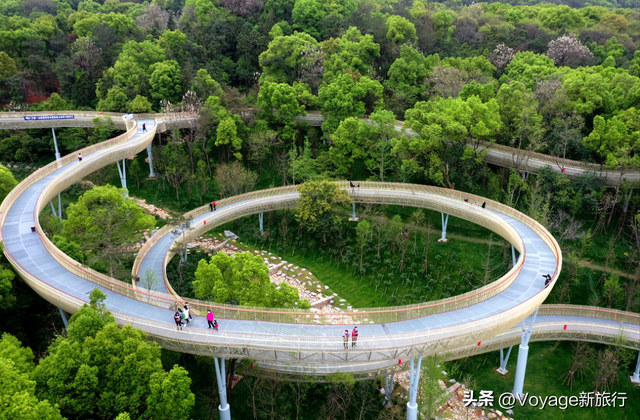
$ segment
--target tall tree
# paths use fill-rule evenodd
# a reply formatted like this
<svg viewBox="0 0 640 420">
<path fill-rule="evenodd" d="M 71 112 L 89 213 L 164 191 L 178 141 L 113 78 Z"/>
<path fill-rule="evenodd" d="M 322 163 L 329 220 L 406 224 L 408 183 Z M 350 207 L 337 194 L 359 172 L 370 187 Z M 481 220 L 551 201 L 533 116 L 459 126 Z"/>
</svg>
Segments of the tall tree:
<svg viewBox="0 0 640 420">
<path fill-rule="evenodd" d="M 307 182 L 299 186 L 300 198 L 298 201 L 298 209 L 296 217 L 302 228 L 311 233 L 316 234 L 321 236 L 323 242 L 326 243 L 329 236 L 336 232 L 341 217 L 337 212 L 338 205 L 349 204 L 353 201 L 349 196 L 346 191 L 340 189 L 338 185 L 332 182 L 324 180 L 325 181 L 313 181 Z"/>
<path fill-rule="evenodd" d="M 155 217 L 145 214 L 135 202 L 123 198 L 121 189 L 109 185 L 100 187 L 95 187 L 82 195 L 76 203 L 68 205 L 67 218 L 63 222 L 63 234 L 67 239 L 80 245 L 83 250 L 91 251 L 88 256 L 89 262 L 97 263 L 102 262 L 106 264 L 109 274 L 113 276 L 122 259 L 128 253 L 128 248 L 141 239 L 144 231 L 155 227 Z"/>
</svg>

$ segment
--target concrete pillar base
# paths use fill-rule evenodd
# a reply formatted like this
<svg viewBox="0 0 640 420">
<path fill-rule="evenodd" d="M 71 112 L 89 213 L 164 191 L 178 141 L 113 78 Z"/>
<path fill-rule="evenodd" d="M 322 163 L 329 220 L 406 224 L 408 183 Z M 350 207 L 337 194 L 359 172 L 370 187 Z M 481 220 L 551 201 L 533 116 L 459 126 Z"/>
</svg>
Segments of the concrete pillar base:
<svg viewBox="0 0 640 420">
<path fill-rule="evenodd" d="M 501 368 L 497 368 L 499 369 L 496 369 L 496 372 L 500 373 L 502 375 L 506 375 L 509 371 L 505 369 Z"/>
<path fill-rule="evenodd" d="M 417 415 L 418 407 L 414 402 L 413 406 L 409 401 L 407 404 L 407 420 L 417 420 Z"/>
<path fill-rule="evenodd" d="M 218 407 L 220 420 L 231 420 L 230 409 L 230 405 L 227 404 L 225 408 L 221 408 L 223 407 L 221 406 Z"/>
<path fill-rule="evenodd" d="M 636 385 L 640 386 L 640 377 L 635 377 L 632 375 L 629 376 L 631 382 Z"/>
</svg>

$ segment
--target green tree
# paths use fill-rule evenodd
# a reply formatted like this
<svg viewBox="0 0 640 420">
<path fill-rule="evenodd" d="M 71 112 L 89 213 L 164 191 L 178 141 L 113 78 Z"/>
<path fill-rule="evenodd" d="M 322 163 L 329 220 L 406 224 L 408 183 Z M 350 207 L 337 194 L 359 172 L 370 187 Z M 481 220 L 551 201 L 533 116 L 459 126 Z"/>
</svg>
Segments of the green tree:
<svg viewBox="0 0 640 420">
<path fill-rule="evenodd" d="M 323 78 L 325 82 L 330 82 L 338 75 L 350 72 L 359 74 L 363 76 L 372 76 L 374 62 L 380 55 L 380 46 L 374 42 L 374 38 L 371 34 L 364 35 L 355 27 L 350 27 L 342 38 L 332 38 L 322 43 L 322 51 L 325 57 L 323 65 Z"/>
<path fill-rule="evenodd" d="M 326 13 L 322 8 L 320 3 L 316 0 L 298 0 L 295 3 L 292 13 L 293 28 L 300 31 L 308 34 L 315 38 L 322 38 L 321 32 L 319 29 L 319 24 L 326 15 Z"/>
<path fill-rule="evenodd" d="M 504 81 L 509 79 L 516 80 L 521 82 L 530 89 L 534 89 L 537 81 L 544 79 L 556 72 L 557 70 L 552 59 L 542 54 L 538 54 L 531 52 L 518 52 L 511 62 L 506 66 L 504 75 L 499 80 Z"/>
<path fill-rule="evenodd" d="M 167 60 L 169 61 L 159 62 L 154 64 L 149 67 L 150 77 L 151 94 L 154 100 L 158 103 L 162 101 L 176 103 L 180 101 L 182 92 L 181 84 L 182 80 L 181 72 L 179 64 L 174 60 Z"/>
<path fill-rule="evenodd" d="M 442 372 L 443 370 L 442 365 L 444 361 L 443 357 L 438 355 L 432 355 L 424 358 L 421 371 L 418 396 L 420 413 L 427 419 L 435 418 L 439 407 L 447 401 L 449 397 L 447 390 L 440 387 L 439 380 L 447 380 Z"/>
<path fill-rule="evenodd" d="M 155 227 L 155 217 L 145 214 L 139 206 L 131 200 L 123 199 L 121 189 L 108 185 L 100 187 L 95 187 L 83 194 L 75 204 L 70 204 L 67 211 L 67 218 L 63 222 L 63 235 L 70 241 L 76 242 L 83 250 L 90 250 L 88 257 L 90 262 L 106 262 L 109 274 L 113 276 L 116 268 L 120 267 L 119 260 L 127 253 L 127 248 L 141 239 L 144 231 Z"/>
<path fill-rule="evenodd" d="M 381 83 L 366 76 L 359 77 L 348 73 L 336 77 L 332 83 L 322 85 L 319 91 L 318 100 L 322 110 L 325 120 L 322 126 L 325 131 L 332 133 L 337 129 L 340 122 L 349 117 L 363 117 L 367 111 L 371 112 L 383 105 L 383 88 Z"/>
<path fill-rule="evenodd" d="M 240 152 L 242 145 L 242 139 L 238 136 L 236 123 L 235 119 L 230 116 L 221 121 L 217 128 L 215 146 L 226 146 L 226 162 L 229 163 L 231 152 L 237 160 L 242 159 L 242 155 Z"/>
<path fill-rule="evenodd" d="M 196 95 L 200 98 L 205 100 L 211 96 L 220 96 L 222 92 L 222 89 L 219 83 L 214 80 L 210 75 L 206 69 L 199 69 L 195 78 L 192 85 L 191 89 L 196 92 Z"/>
<path fill-rule="evenodd" d="M 332 161 L 336 168 L 336 172 L 342 176 L 348 176 L 351 171 L 351 167 L 355 160 L 362 158 L 366 156 L 367 143 L 370 136 L 371 130 L 370 126 L 359 118 L 351 117 L 342 121 L 335 132 L 332 136 L 332 144 L 330 148 L 330 154 Z"/>
<path fill-rule="evenodd" d="M 15 277 L 15 273 L 12 269 L 6 268 L 0 264 L 0 306 L 5 309 L 11 308 L 16 302 L 16 297 L 10 293 L 13 286 L 12 282 Z M 0 241 L 0 253 L 4 253 L 4 246 Z"/>
<path fill-rule="evenodd" d="M 18 72 L 18 70 L 15 62 L 8 54 L 3 51 L 0 51 L 0 79 L 12 76 Z"/>
<path fill-rule="evenodd" d="M 45 400 L 40 400 L 35 396 L 36 382 L 30 379 L 29 374 L 21 371 L 12 360 L 0 356 L 0 383 L 2 383 L 2 387 L 0 387 L 0 420 L 12 420 L 16 419 L 25 420 L 64 420 L 57 406 L 51 404 Z"/>
<path fill-rule="evenodd" d="M 18 183 L 17 181 L 9 169 L 2 165 L 0 165 L 0 203 L 4 200 L 9 193 Z"/>
<path fill-rule="evenodd" d="M 34 361 L 33 363 L 34 357 L 32 350 L 27 347 L 22 347 L 22 343 L 15 337 L 7 333 L 3 333 L 0 342 L 0 359 L 4 359 L 12 362 L 15 369 L 22 374 L 31 374 L 35 368 Z"/>
<path fill-rule="evenodd" d="M 274 83 L 266 81 L 262 84 L 259 92 L 257 105 L 262 109 L 264 118 L 280 125 L 280 137 L 286 141 L 293 141 L 297 134 L 295 118 L 306 114 L 304 105 L 298 104 L 298 95 L 294 88 L 284 83 Z"/>
<path fill-rule="evenodd" d="M 153 112 L 152 105 L 147 98 L 140 95 L 137 95 L 132 101 L 128 101 L 126 105 L 126 111 L 132 113 L 149 113 Z"/>
<path fill-rule="evenodd" d="M 107 92 L 106 97 L 100 100 L 97 106 L 97 111 L 112 112 L 126 112 L 130 103 L 126 94 L 124 90 L 118 86 L 114 86 Z"/>
<path fill-rule="evenodd" d="M 395 15 L 390 15 L 386 21 L 386 38 L 393 43 L 397 45 L 416 40 L 417 38 L 415 25 L 407 19 L 401 16 Z"/>
<path fill-rule="evenodd" d="M 535 150 L 539 144 L 543 134 L 542 121 L 542 117 L 538 112 L 538 101 L 530 90 L 526 88 L 524 84 L 515 80 L 510 84 L 503 84 L 500 88 L 496 97 L 498 103 L 500 108 L 500 114 L 502 122 L 502 134 L 505 143 L 518 149 Z"/>
<path fill-rule="evenodd" d="M 467 143 L 472 144 L 474 140 L 494 141 L 493 136 L 501 126 L 499 107 L 495 98 L 484 104 L 477 96 L 473 96 L 464 101 L 459 98 L 438 99 L 430 102 L 420 102 L 412 109 L 406 111 L 406 126 L 410 128 L 417 134 L 409 138 L 403 136 L 402 140 L 394 142 L 394 149 L 395 153 L 407 152 L 415 156 L 426 158 L 428 165 L 427 175 L 434 181 L 450 188 L 455 188 L 450 179 L 451 163 L 457 151 L 463 151 L 465 158 L 478 158 L 474 148 L 464 148 Z"/>
<path fill-rule="evenodd" d="M 369 170 L 373 173 L 377 173 L 380 181 L 384 182 L 386 170 L 393 169 L 393 162 L 389 162 L 391 147 L 391 139 L 399 135 L 395 126 L 396 122 L 395 115 L 390 111 L 380 110 L 370 114 L 370 119 L 372 123 L 372 136 L 375 140 L 370 145 L 368 153 L 368 157 L 365 162 Z"/>
<path fill-rule="evenodd" d="M 292 83 L 298 79 L 302 66 L 305 61 L 305 56 L 303 52 L 318 48 L 318 42 L 309 34 L 295 31 L 293 35 L 287 36 L 278 36 L 269 43 L 268 49 L 260 54 L 259 59 L 259 63 L 263 70 L 260 80 L 281 83 Z"/>
<path fill-rule="evenodd" d="M 371 224 L 366 220 L 362 220 L 357 224 L 356 229 L 356 235 L 358 246 L 360 250 L 360 269 L 362 270 L 363 265 L 363 261 L 364 251 L 366 247 L 370 240 L 372 233 L 372 229 Z"/>
<path fill-rule="evenodd" d="M 160 358 L 160 347 L 146 340 L 146 334 L 127 325 L 120 329 L 107 311 L 101 313 L 99 307 L 86 305 L 70 319 L 69 337 L 58 337 L 50 347 L 47 356 L 41 360 L 34 374 L 39 397 L 47 399 L 59 405 L 63 414 L 77 418 L 90 418 L 111 419 L 125 411 L 135 418 L 139 418 L 147 413 L 154 414 L 164 410 L 166 416 L 153 418 L 185 418 L 181 416 L 169 417 L 173 410 L 182 414 L 193 406 L 193 396 L 188 387 L 180 388 L 181 398 L 161 401 L 165 386 L 188 384 L 181 368 L 174 368 L 167 375 L 163 370 Z"/>
<path fill-rule="evenodd" d="M 261 256 L 248 253 L 237 253 L 232 257 L 222 252 L 213 256 L 209 262 L 203 259 L 199 262 L 195 275 L 196 279 L 193 283 L 196 296 L 201 299 L 211 299 L 217 302 L 236 304 L 245 306 L 310 308 L 308 300 L 300 301 L 297 289 L 283 283 L 278 286 L 270 282 L 269 271 Z"/>
<path fill-rule="evenodd" d="M 152 374 L 149 382 L 150 393 L 147 399 L 147 407 L 146 416 L 151 419 L 164 420 L 176 420 L 188 418 L 191 410 L 195 403 L 195 395 L 190 391 L 185 393 L 185 390 L 190 390 L 192 382 L 184 368 L 178 365 L 174 365 L 170 372 L 161 371 Z"/>
<path fill-rule="evenodd" d="M 340 189 L 338 185 L 332 182 L 324 180 L 322 181 L 310 181 L 303 184 L 298 187 L 300 195 L 296 217 L 302 228 L 310 233 L 320 235 L 325 244 L 329 236 L 337 230 L 341 217 L 337 212 L 338 205 L 351 204 L 352 200 L 349 196 L 346 191 Z"/>
<path fill-rule="evenodd" d="M 400 57 L 396 59 L 389 69 L 388 78 L 384 83 L 385 87 L 391 94 L 391 104 L 396 108 L 396 112 L 403 112 L 408 108 L 413 107 L 418 100 L 426 99 L 427 91 L 424 81 L 429 75 L 430 71 L 436 60 L 429 59 L 409 45 L 402 45 L 400 52 Z M 437 55 L 433 58 L 439 59 Z"/>
</svg>

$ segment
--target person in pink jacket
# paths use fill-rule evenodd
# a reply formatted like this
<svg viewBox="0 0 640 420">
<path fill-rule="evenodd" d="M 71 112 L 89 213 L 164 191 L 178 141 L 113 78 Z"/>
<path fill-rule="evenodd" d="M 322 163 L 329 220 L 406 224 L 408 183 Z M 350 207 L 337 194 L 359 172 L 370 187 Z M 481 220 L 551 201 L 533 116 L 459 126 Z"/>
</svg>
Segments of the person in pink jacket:
<svg viewBox="0 0 640 420">
<path fill-rule="evenodd" d="M 206 317 L 208 324 L 208 328 L 214 328 L 213 321 L 214 321 L 214 317 L 212 311 L 210 310 L 208 310 Z"/>
</svg>

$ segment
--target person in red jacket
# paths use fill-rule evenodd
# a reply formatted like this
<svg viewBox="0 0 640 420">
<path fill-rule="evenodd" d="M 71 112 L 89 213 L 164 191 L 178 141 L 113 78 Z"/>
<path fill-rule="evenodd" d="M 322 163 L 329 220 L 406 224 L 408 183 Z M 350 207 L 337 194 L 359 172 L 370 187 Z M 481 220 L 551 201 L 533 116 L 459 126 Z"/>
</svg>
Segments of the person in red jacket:
<svg viewBox="0 0 640 420">
<path fill-rule="evenodd" d="M 355 347 L 357 342 L 358 336 L 358 330 L 357 326 L 355 326 L 351 333 L 352 339 L 352 347 Z"/>
</svg>

